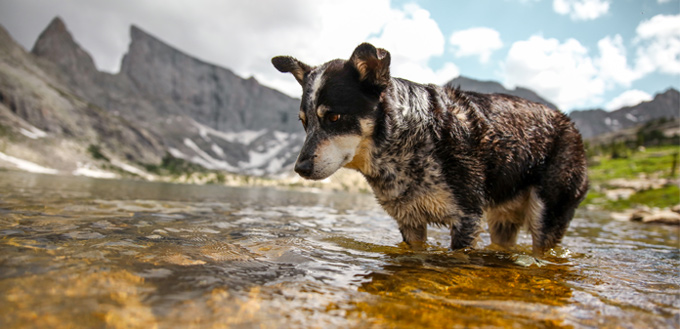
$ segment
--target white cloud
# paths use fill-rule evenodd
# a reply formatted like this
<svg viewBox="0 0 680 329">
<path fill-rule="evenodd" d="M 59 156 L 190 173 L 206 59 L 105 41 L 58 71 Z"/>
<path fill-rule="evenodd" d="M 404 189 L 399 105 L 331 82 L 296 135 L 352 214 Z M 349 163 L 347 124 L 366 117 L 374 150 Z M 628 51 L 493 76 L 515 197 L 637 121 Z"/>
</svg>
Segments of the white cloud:
<svg viewBox="0 0 680 329">
<path fill-rule="evenodd" d="M 479 56 L 480 63 L 487 63 L 491 55 L 494 51 L 502 48 L 503 44 L 500 37 L 500 33 L 493 29 L 485 27 L 476 27 L 468 29 L 457 31 L 452 34 L 449 39 L 450 44 L 454 47 L 455 55 L 458 57 L 469 56 Z"/>
<path fill-rule="evenodd" d="M 601 97 L 605 90 L 605 81 L 598 76 L 599 72 L 593 60 L 588 54 L 587 49 L 574 39 L 569 39 L 562 43 L 553 38 L 546 39 L 541 36 L 532 36 L 527 40 L 515 42 L 509 50 L 504 66 L 506 79 L 505 84 L 510 87 L 521 86 L 530 88 L 557 104 L 562 110 L 569 110 L 576 107 L 592 106 L 602 101 Z"/>
<path fill-rule="evenodd" d="M 391 19 L 385 22 L 381 34 L 368 40 L 377 47 L 381 47 L 389 51 L 391 55 L 391 75 L 423 83 L 433 83 L 442 84 L 458 76 L 460 71 L 452 62 L 446 62 L 441 69 L 435 71 L 427 63 L 433 57 L 443 55 L 445 48 L 445 39 L 437 23 L 430 17 L 430 13 L 416 5 L 411 4 L 404 6 L 403 10 L 391 10 Z"/>
<path fill-rule="evenodd" d="M 623 93 L 613 99 L 604 106 L 607 111 L 612 111 L 628 106 L 633 106 L 641 103 L 642 102 L 649 101 L 653 99 L 652 95 L 640 90 L 634 89 L 623 92 Z"/>
<path fill-rule="evenodd" d="M 601 55 L 595 61 L 600 70 L 600 77 L 609 82 L 610 87 L 614 84 L 622 85 L 628 87 L 635 80 L 639 79 L 642 75 L 639 71 L 635 70 L 628 65 L 627 61 L 626 50 L 623 44 L 623 38 L 618 34 L 613 37 L 608 36 L 598 41 L 598 48 Z"/>
<path fill-rule="evenodd" d="M 248 1 L 232 0 L 218 1 L 204 0 L 188 3 L 180 0 L 166 0 L 160 7 L 157 0 L 111 1 L 74 0 L 63 2 L 48 0 L 3 2 L 0 17 L 20 31 L 25 27 L 34 26 L 36 21 L 44 21 L 43 27 L 56 15 L 61 16 L 74 37 L 94 58 L 98 68 L 111 72 L 118 71 L 121 59 L 129 44 L 129 26 L 133 24 L 184 52 L 208 62 L 225 67 L 244 77 L 254 76 L 263 84 L 274 87 L 290 95 L 299 97 L 301 90 L 297 82 L 288 75 L 280 74 L 270 63 L 271 57 L 278 55 L 292 55 L 311 65 L 316 65 L 335 58 L 348 58 L 359 43 L 370 40 L 393 54 L 392 71 L 397 75 L 420 82 L 440 83 L 453 78 L 459 73 L 453 62 L 444 64 L 441 69 L 433 70 L 428 65 L 429 60 L 444 53 L 446 41 L 436 22 L 430 17 L 430 13 L 416 5 L 408 5 L 398 8 L 392 8 L 389 0 L 356 0 L 338 1 L 330 0 Z M 34 30 L 31 41 L 22 42 L 28 49 L 38 32 Z"/>
<path fill-rule="evenodd" d="M 454 64 L 449 62 L 445 63 L 443 67 L 437 70 L 433 70 L 427 66 L 417 62 L 404 62 L 404 63 L 393 65 L 392 75 L 396 77 L 401 77 L 413 81 L 421 83 L 432 83 L 441 85 L 446 83 L 460 75 L 460 69 Z"/>
<path fill-rule="evenodd" d="M 572 20 L 595 20 L 608 12 L 610 5 L 610 1 L 606 0 L 553 0 L 553 10 L 557 13 L 563 15 L 569 15 Z"/>
<path fill-rule="evenodd" d="M 641 22 L 636 29 L 636 37 L 634 41 L 637 47 L 636 69 L 643 73 L 650 73 L 656 71 L 668 74 L 680 74 L 680 14 L 676 15 L 657 15 L 646 21 Z"/>
<path fill-rule="evenodd" d="M 671 2 L 671 0 L 658 0 L 657 2 L 660 4 L 662 4 Z"/>
<path fill-rule="evenodd" d="M 634 65 L 628 61 L 627 53 L 623 38 L 619 35 L 607 36 L 597 42 L 597 53 L 590 53 L 579 41 L 572 39 L 561 42 L 553 38 L 547 39 L 541 36 L 533 36 L 526 40 L 513 43 L 503 66 L 506 86 L 513 87 L 518 85 L 530 88 L 557 104 L 560 108 L 567 111 L 577 108 L 600 106 L 605 91 L 620 87 L 629 88 L 634 82 L 653 72 L 680 75 L 680 15 L 672 16 L 658 15 L 647 21 L 640 23 L 636 31 L 637 36 L 633 43 L 637 50 Z M 623 94 L 606 105 L 609 109 L 627 102 L 638 101 L 649 96 L 637 90 Z"/>
</svg>

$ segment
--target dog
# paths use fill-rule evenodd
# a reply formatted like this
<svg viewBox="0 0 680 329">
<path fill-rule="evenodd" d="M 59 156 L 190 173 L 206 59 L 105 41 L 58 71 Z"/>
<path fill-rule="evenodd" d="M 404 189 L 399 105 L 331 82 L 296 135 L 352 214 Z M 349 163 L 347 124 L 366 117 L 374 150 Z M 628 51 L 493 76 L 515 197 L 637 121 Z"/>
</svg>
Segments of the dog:
<svg viewBox="0 0 680 329">
<path fill-rule="evenodd" d="M 358 170 L 366 179 L 383 209 L 397 221 L 404 242 L 413 247 L 422 246 L 427 240 L 427 224 L 450 226 L 452 250 L 474 248 L 482 228 L 482 220 L 486 218 L 492 243 L 508 248 L 515 246 L 519 229 L 525 225 L 532 236 L 533 254 L 539 258 L 561 241 L 578 205 L 585 197 L 588 187 L 585 152 L 580 133 L 566 115 L 543 105 L 505 94 L 483 94 L 429 84 L 420 84 L 390 76 L 390 53 L 364 42 L 354 50 L 349 60 L 336 59 L 319 66 L 310 66 L 290 56 L 272 57 L 272 65 L 281 72 L 291 73 L 303 88 L 299 118 L 306 132 L 306 137 L 294 168 L 301 177 L 314 180 L 326 179 L 341 167 Z"/>
</svg>

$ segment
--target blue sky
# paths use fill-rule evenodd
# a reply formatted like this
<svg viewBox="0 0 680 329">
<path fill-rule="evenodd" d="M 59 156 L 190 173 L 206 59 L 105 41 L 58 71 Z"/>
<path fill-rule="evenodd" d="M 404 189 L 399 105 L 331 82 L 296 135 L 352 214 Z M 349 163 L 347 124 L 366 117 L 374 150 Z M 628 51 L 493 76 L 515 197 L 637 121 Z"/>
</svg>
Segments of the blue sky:
<svg viewBox="0 0 680 329">
<path fill-rule="evenodd" d="M 61 16 L 77 42 L 92 55 L 98 68 L 108 72 L 117 72 L 129 42 L 129 25 L 134 24 L 184 52 L 209 62 L 229 68 L 244 77 L 254 76 L 262 83 L 299 98 L 300 88 L 291 76 L 279 74 L 268 61 L 274 55 L 293 55 L 310 64 L 318 64 L 336 58 L 347 58 L 359 43 L 367 41 L 386 49 L 392 54 L 392 74 L 419 82 L 442 84 L 461 74 L 476 79 L 497 81 L 508 87 L 522 86 L 532 89 L 564 110 L 599 108 L 611 109 L 647 100 L 670 87 L 680 89 L 680 0 L 478 0 L 474 1 L 396 0 L 267 0 L 251 1 L 229 0 L 121 0 L 117 1 L 83 0 L 0 0 L 0 22 L 20 44 L 29 50 L 39 34 L 54 16 Z"/>
<path fill-rule="evenodd" d="M 680 43 L 680 3 L 676 1 L 659 1 L 655 0 L 637 1 L 625 0 L 609 1 L 592 1 L 606 4 L 607 9 L 586 18 L 576 16 L 571 13 L 567 14 L 558 13 L 555 8 L 555 1 L 540 0 L 514 1 L 483 0 L 462 2 L 425 0 L 417 2 L 419 6 L 429 11 L 432 17 L 439 25 L 445 36 L 474 27 L 485 27 L 493 29 L 499 33 L 502 46 L 492 52 L 488 60 L 483 63 L 478 56 L 456 56 L 453 47 L 449 47 L 444 55 L 432 58 L 430 65 L 436 67 L 453 56 L 453 60 L 460 70 L 460 74 L 478 79 L 493 80 L 505 83 L 508 79 L 504 69 L 509 51 L 515 42 L 527 40 L 533 36 L 540 36 L 546 39 L 555 39 L 562 44 L 569 39 L 576 39 L 587 51 L 587 56 L 594 59 L 601 55 L 597 43 L 606 38 L 620 37 L 627 63 L 631 68 L 635 67 L 637 48 L 646 46 L 644 42 L 636 40 L 637 36 L 636 30 L 642 22 L 651 20 L 655 15 L 675 15 L 676 24 L 671 27 L 675 32 L 670 38 Z M 565 110 L 583 107 L 605 107 L 609 102 L 627 91 L 638 90 L 650 95 L 664 90 L 671 86 L 680 90 L 680 71 L 666 72 L 654 70 L 630 81 L 621 83 L 614 82 L 604 88 L 604 92 L 591 95 L 599 100 L 578 102 L 570 108 L 561 107 Z M 675 47 L 675 66 L 680 60 L 680 54 Z M 398 6 L 410 2 L 406 1 L 399 1 L 394 4 Z M 535 85 L 528 87 L 539 90 L 540 86 Z M 512 81 L 522 86 L 522 81 Z"/>
</svg>

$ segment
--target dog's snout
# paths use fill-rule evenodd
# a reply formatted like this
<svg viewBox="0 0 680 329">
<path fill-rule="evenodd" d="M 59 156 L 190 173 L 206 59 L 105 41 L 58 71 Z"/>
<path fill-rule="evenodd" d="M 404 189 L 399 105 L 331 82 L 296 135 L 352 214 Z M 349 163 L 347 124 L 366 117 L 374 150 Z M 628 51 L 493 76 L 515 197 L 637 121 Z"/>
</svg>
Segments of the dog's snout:
<svg viewBox="0 0 680 329">
<path fill-rule="evenodd" d="M 297 162 L 294 169 L 300 175 L 304 177 L 310 177 L 312 173 L 313 167 L 313 160 L 312 158 L 308 158 Z"/>
</svg>

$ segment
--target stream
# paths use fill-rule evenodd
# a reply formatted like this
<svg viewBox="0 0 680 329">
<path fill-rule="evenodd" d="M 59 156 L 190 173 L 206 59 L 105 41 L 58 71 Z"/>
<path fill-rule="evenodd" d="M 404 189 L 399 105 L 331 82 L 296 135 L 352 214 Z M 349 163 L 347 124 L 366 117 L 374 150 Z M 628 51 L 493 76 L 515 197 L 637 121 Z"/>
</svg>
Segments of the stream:
<svg viewBox="0 0 680 329">
<path fill-rule="evenodd" d="M 490 247 L 489 235 L 484 233 L 478 249 L 464 252 L 448 251 L 449 236 L 446 228 L 430 227 L 427 249 L 413 252 L 403 244 L 395 221 L 378 206 L 372 195 L 335 192 L 309 192 L 272 188 L 183 185 L 126 180 L 109 180 L 0 171 L 0 328 L 457 328 L 478 327 L 677 328 L 680 324 L 680 228 L 613 220 L 607 213 L 579 209 L 560 247 L 550 250 L 542 267 L 519 265 L 531 252 L 530 236 L 522 231 L 517 249 L 508 251 Z"/>
</svg>

